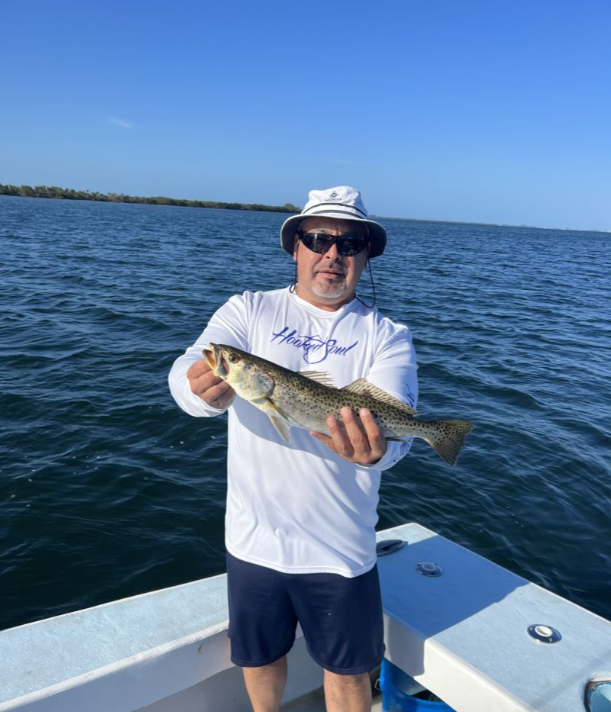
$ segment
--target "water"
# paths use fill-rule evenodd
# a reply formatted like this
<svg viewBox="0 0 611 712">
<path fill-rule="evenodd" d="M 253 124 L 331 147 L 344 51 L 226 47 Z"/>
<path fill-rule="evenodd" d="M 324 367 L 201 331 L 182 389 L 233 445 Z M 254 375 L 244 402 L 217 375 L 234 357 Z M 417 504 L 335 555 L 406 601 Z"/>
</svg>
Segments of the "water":
<svg viewBox="0 0 611 712">
<path fill-rule="evenodd" d="M 199 334 L 213 311 L 234 293 L 290 284 L 293 274 L 292 262 L 279 247 L 278 229 L 285 216 L 275 214 L 0 197 L 1 288 L 0 295 L 0 629 L 222 572 L 226 439 L 226 419 L 193 419 L 181 412 L 169 395 L 166 378 L 172 362 Z M 607 234 L 386 220 L 391 242 L 384 256 L 373 261 L 380 310 L 412 328 L 420 364 L 420 415 L 461 416 L 477 423 L 456 468 L 445 465 L 425 443 L 416 441 L 410 454 L 382 479 L 379 529 L 414 520 L 611 620 L 611 433 L 611 328 L 609 291 L 611 237 Z M 369 283 L 364 278 L 361 294 L 369 297 Z"/>
</svg>

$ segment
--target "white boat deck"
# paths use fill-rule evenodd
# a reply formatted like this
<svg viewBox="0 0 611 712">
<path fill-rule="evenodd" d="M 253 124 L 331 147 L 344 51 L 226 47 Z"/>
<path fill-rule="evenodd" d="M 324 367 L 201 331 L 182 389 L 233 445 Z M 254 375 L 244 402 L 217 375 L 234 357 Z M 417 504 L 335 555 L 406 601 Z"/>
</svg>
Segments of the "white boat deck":
<svg viewBox="0 0 611 712">
<path fill-rule="evenodd" d="M 414 523 L 379 533 L 378 539 L 400 538 L 408 543 L 400 551 L 379 559 L 385 617 L 386 655 L 391 661 L 460 712 L 577 712 L 583 709 L 584 686 L 597 673 L 611 672 L 611 623 L 547 591 Z M 239 670 L 230 665 L 225 575 L 102 605 L 0 632 L 0 712 L 213 712 L 250 710 Z M 324 710 L 320 694 L 304 697 L 322 686 L 322 671 L 309 659 L 301 636 L 289 656 L 289 677 L 283 710 Z M 556 628 L 562 636 L 559 642 L 548 644 L 530 638 L 527 628 L 536 623 Z M 425 577 L 416 570 L 421 561 L 439 565 L 444 573 L 436 578 Z"/>
</svg>

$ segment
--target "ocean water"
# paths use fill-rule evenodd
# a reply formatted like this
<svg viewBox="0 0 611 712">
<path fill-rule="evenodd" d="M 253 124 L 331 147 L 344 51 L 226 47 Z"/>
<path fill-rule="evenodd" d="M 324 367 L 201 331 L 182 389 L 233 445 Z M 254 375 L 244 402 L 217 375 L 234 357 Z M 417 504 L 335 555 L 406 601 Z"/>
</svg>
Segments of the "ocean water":
<svg viewBox="0 0 611 712">
<path fill-rule="evenodd" d="M 0 629 L 222 572 L 224 568 L 223 527 L 225 490 L 226 419 L 190 419 L 170 398 L 166 379 L 172 361 L 197 338 L 213 311 L 234 293 L 287 286 L 293 279 L 292 261 L 278 247 L 278 229 L 285 216 L 275 214 L 0 197 Z M 477 423 L 455 468 L 445 465 L 427 445 L 417 440 L 408 456 L 382 478 L 379 529 L 414 520 L 611 620 L 611 312 L 611 234 L 491 226 L 384 220 L 391 240 L 385 255 L 372 262 L 380 310 L 412 328 L 420 365 L 420 415 L 465 417 Z M 363 278 L 361 296 L 370 297 L 368 280 Z"/>
</svg>

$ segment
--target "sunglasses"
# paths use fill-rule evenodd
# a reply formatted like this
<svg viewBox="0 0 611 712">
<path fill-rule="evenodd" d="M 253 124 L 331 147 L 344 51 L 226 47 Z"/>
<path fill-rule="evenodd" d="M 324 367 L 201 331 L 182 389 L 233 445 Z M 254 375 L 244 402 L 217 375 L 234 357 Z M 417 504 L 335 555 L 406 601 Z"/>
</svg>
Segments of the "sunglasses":
<svg viewBox="0 0 611 712">
<path fill-rule="evenodd" d="M 319 254 L 325 254 L 335 243 L 338 253 L 343 256 L 354 256 L 361 252 L 368 243 L 367 239 L 363 237 L 354 235 L 349 235 L 333 236 L 325 233 L 315 232 L 303 232 L 299 231 L 297 234 L 302 243 L 310 250 Z"/>
</svg>

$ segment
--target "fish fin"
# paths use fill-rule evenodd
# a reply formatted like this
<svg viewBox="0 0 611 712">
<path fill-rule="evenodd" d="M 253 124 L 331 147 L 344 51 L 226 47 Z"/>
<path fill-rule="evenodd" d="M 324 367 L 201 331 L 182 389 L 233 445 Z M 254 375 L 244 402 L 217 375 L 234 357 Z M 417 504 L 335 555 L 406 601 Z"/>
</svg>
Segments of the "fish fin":
<svg viewBox="0 0 611 712">
<path fill-rule="evenodd" d="M 268 417 L 275 428 L 284 441 L 288 444 L 290 443 L 290 427 L 288 423 L 284 420 L 280 418 L 274 416 L 268 413 Z"/>
<path fill-rule="evenodd" d="M 291 419 L 288 414 L 279 407 L 272 399 L 268 397 L 265 401 L 267 405 L 267 410 L 271 410 L 276 417 L 284 421 L 289 425 Z"/>
<path fill-rule="evenodd" d="M 382 389 L 370 383 L 364 378 L 360 378 L 340 390 L 343 390 L 362 395 L 368 396 L 402 410 L 412 416 L 417 416 L 416 410 L 409 405 L 389 394 Z"/>
<path fill-rule="evenodd" d="M 290 443 L 290 417 L 269 398 L 266 399 L 267 406 L 266 411 L 272 423 L 282 438 L 286 443 Z"/>
<path fill-rule="evenodd" d="M 457 458 L 468 434 L 473 429 L 474 425 L 467 421 L 457 420 L 455 421 L 437 421 L 441 431 L 438 435 L 425 437 L 426 442 L 432 446 L 444 461 L 451 465 L 456 464 Z"/>
<path fill-rule="evenodd" d="M 299 375 L 303 376 L 323 385 L 330 387 L 335 387 L 332 377 L 328 373 L 324 372 L 305 370 L 307 371 L 300 371 Z"/>
</svg>

